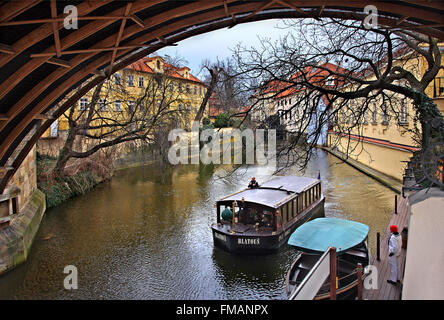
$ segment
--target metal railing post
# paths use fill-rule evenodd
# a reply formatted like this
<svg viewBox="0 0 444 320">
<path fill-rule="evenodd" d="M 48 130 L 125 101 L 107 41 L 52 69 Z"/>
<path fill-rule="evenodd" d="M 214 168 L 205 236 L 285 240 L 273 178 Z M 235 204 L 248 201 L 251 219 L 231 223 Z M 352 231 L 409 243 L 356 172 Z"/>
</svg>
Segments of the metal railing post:
<svg viewBox="0 0 444 320">
<path fill-rule="evenodd" d="M 330 250 L 330 300 L 336 300 L 336 291 L 337 271 L 336 250 L 336 248 L 335 247 L 331 247 Z"/>
<path fill-rule="evenodd" d="M 362 300 L 362 264 L 360 263 L 358 263 L 357 268 L 357 278 L 358 284 L 357 282 L 358 288 L 358 293 L 357 298 L 358 300 Z"/>
<path fill-rule="evenodd" d="M 377 232 L 377 244 L 376 248 L 377 254 L 377 260 L 380 261 L 380 234 L 381 233 Z"/>
</svg>

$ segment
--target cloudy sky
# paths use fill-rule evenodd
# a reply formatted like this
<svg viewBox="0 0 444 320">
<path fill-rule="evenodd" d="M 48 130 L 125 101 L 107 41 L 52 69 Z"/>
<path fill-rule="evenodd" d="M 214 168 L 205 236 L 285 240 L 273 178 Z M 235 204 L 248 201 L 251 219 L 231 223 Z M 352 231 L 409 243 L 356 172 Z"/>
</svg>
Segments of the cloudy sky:
<svg viewBox="0 0 444 320">
<path fill-rule="evenodd" d="M 286 34 L 288 30 L 276 28 L 277 25 L 283 25 L 278 20 L 275 19 L 241 24 L 230 29 L 226 28 L 196 36 L 179 42 L 177 46 L 168 47 L 158 51 L 157 54 L 164 56 L 169 55 L 172 57 L 180 57 L 187 61 L 186 65 L 191 69 L 193 74 L 198 76 L 200 69 L 201 63 L 205 58 L 215 62 L 217 57 L 222 60 L 226 57 L 231 56 L 231 49 L 235 47 L 237 43 L 241 42 L 244 46 L 258 46 L 259 42 L 258 37 L 265 37 L 273 39 L 277 39 L 282 35 Z"/>
</svg>

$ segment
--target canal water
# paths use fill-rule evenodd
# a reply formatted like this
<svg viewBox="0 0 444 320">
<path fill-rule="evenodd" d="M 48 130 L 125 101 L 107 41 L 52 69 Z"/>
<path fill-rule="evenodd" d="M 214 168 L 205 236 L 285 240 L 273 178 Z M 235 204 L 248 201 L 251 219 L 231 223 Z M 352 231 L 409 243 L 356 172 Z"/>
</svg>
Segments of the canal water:
<svg viewBox="0 0 444 320">
<path fill-rule="evenodd" d="M 111 181 L 102 184 L 89 194 L 70 200 L 60 206 L 47 211 L 32 248 L 28 261 L 0 278 L 0 299 L 244 299 L 286 299 L 284 277 L 297 253 L 293 249 L 285 247 L 275 254 L 263 256 L 237 256 L 214 248 L 210 226 L 216 220 L 214 202 L 223 196 L 244 188 L 253 174 L 259 182 L 270 179 L 271 167 L 249 167 L 227 176 L 222 168 L 193 165 L 177 167 L 166 170 L 154 165 L 117 171 Z M 345 218 L 365 223 L 370 226 L 370 246 L 374 254 L 376 233 L 384 231 L 394 204 L 394 192 L 327 153 L 318 150 L 305 172 L 304 176 L 317 177 L 320 170 L 323 189 L 326 200 L 325 208 L 326 216 Z M 78 290 L 66 290 L 63 285 L 64 267 L 72 264 L 78 268 Z M 295 168 L 290 168 L 285 174 L 303 175 Z"/>
</svg>

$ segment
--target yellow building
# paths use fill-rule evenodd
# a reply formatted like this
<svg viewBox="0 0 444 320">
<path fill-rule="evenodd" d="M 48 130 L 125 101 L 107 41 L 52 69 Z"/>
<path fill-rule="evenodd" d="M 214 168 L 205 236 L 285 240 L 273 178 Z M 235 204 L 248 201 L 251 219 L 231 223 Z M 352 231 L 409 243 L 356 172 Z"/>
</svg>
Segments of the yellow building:
<svg viewBox="0 0 444 320">
<path fill-rule="evenodd" d="M 186 67 L 180 68 L 167 63 L 159 56 L 146 57 L 113 74 L 103 85 L 98 103 L 97 110 L 101 113 L 101 117 L 117 120 L 125 118 L 125 110 L 131 109 L 142 97 L 153 106 L 162 103 L 167 104 L 169 109 L 177 110 L 176 118 L 178 126 L 184 129 L 189 130 L 197 112 L 200 107 L 207 89 L 203 82 L 190 73 L 190 69 Z M 57 137 L 60 131 L 66 131 L 69 127 L 67 117 L 70 111 L 68 110 L 44 133 L 43 138 Z M 92 98 L 94 89 L 92 89 L 76 103 L 74 115 L 86 109 Z M 208 111 L 206 106 L 204 116 L 208 116 Z M 91 125 L 98 125 L 96 122 Z"/>
<path fill-rule="evenodd" d="M 358 117 L 357 106 L 361 107 L 363 100 L 349 101 L 348 105 L 339 113 L 336 126 L 328 134 L 328 145 L 349 156 L 351 158 L 396 179 L 402 181 L 406 161 L 408 161 L 419 146 L 418 136 L 414 134 L 415 126 L 413 119 L 415 112 L 412 101 L 399 95 L 393 95 L 392 104 L 384 103 L 380 100 L 370 102 L 367 110 Z M 434 100 L 440 110 L 444 115 L 444 71 L 441 69 L 435 80 L 427 87 L 426 94 Z M 424 58 L 416 56 L 411 51 L 398 59 L 397 63 L 402 63 L 404 67 L 419 78 L 424 72 L 427 64 Z M 349 128 L 358 121 L 357 126 L 348 131 L 343 129 Z M 420 134 L 420 124 L 418 128 Z"/>
</svg>

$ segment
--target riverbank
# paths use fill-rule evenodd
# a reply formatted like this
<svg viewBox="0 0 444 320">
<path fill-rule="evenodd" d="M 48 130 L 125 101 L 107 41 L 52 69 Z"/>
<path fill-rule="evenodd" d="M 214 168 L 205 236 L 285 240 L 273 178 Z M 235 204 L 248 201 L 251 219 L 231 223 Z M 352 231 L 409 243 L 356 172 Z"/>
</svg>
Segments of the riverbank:
<svg viewBox="0 0 444 320">
<path fill-rule="evenodd" d="M 401 195 L 403 185 L 402 182 L 392 177 L 386 175 L 359 162 L 349 157 L 347 157 L 343 154 L 328 147 L 320 147 L 324 150 L 350 165 L 356 169 L 369 176 L 381 183 L 395 192 Z"/>
</svg>

